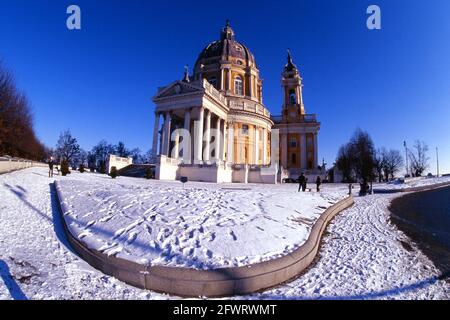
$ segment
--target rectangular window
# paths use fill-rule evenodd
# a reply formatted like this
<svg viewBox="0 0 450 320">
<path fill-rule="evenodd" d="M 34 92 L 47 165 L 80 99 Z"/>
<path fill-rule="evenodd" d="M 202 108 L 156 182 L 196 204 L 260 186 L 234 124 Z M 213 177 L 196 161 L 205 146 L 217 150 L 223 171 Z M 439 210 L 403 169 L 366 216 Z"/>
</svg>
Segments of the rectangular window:
<svg viewBox="0 0 450 320">
<path fill-rule="evenodd" d="M 235 94 L 238 95 L 243 95 L 243 79 L 239 76 L 238 75 L 235 79 Z"/>
<path fill-rule="evenodd" d="M 293 138 L 290 143 L 290 146 L 294 148 L 297 147 L 297 142 L 295 138 Z"/>
<path fill-rule="evenodd" d="M 291 156 L 291 160 L 292 164 L 296 164 L 296 155 L 294 152 Z"/>
<path fill-rule="evenodd" d="M 244 135 L 248 135 L 248 131 L 249 129 L 248 125 L 242 125 L 242 132 Z"/>
</svg>

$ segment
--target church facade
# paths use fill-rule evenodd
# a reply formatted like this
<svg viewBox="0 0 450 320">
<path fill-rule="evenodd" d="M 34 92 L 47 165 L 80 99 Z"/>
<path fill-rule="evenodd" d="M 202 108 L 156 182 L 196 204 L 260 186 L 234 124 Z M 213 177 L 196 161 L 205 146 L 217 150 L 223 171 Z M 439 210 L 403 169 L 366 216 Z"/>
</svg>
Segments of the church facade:
<svg viewBox="0 0 450 320">
<path fill-rule="evenodd" d="M 317 135 L 321 125 L 316 120 L 316 115 L 306 115 L 302 97 L 302 80 L 290 54 L 282 74 L 283 101 L 281 116 L 272 116 L 262 101 L 263 84 L 254 56 L 246 46 L 235 40 L 235 33 L 228 22 L 221 32 L 220 40 L 212 42 L 201 51 L 195 64 L 192 76 L 186 68 L 184 78 L 159 89 L 153 100 L 156 106 L 153 139 L 153 151 L 157 151 L 156 178 L 164 180 L 177 180 L 184 176 L 193 181 L 222 182 L 231 182 L 274 183 L 288 177 L 298 177 L 301 171 L 312 175 L 318 174 L 318 150 Z"/>
</svg>

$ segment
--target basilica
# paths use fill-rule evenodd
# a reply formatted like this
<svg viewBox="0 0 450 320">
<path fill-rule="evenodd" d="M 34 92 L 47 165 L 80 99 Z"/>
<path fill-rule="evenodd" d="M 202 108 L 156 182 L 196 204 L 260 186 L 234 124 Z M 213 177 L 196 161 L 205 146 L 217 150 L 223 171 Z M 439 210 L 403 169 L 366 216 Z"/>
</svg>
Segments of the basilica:
<svg viewBox="0 0 450 320">
<path fill-rule="evenodd" d="M 281 115 L 272 116 L 263 101 L 263 82 L 254 56 L 246 46 L 236 40 L 234 32 L 228 21 L 220 34 L 220 40 L 211 42 L 199 54 L 191 75 L 186 67 L 183 78 L 159 89 L 153 100 L 156 106 L 153 139 L 153 150 L 157 151 L 156 178 L 163 180 L 177 180 L 183 177 L 193 181 L 260 183 L 276 183 L 290 177 L 297 178 L 301 172 L 314 177 L 321 173 L 318 167 L 318 142 L 317 138 L 320 125 L 314 114 L 306 114 L 302 94 L 302 79 L 290 53 L 281 75 L 281 83 L 283 95 Z"/>
</svg>

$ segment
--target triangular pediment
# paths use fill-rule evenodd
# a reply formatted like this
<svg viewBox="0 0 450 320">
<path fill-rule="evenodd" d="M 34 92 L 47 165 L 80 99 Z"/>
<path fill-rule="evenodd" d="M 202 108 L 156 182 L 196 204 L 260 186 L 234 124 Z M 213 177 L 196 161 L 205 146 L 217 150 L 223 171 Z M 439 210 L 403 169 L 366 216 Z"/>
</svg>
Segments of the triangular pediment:
<svg viewBox="0 0 450 320">
<path fill-rule="evenodd" d="M 168 97 L 172 97 L 182 95 L 190 94 L 195 93 L 199 93 L 204 92 L 204 88 L 200 87 L 194 83 L 189 83 L 181 81 L 175 81 L 175 82 L 165 87 L 161 88 L 157 94 L 154 98 L 155 99 L 160 99 Z"/>
</svg>

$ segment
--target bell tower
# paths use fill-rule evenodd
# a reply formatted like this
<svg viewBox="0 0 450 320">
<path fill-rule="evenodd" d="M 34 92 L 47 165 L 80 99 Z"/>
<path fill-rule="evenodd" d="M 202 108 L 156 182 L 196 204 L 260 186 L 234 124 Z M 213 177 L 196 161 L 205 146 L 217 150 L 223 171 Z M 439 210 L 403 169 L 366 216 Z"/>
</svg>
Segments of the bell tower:
<svg viewBox="0 0 450 320">
<path fill-rule="evenodd" d="M 287 122 L 298 121 L 302 118 L 305 113 L 302 95 L 302 86 L 303 88 L 302 79 L 296 66 L 292 60 L 292 56 L 290 50 L 288 49 L 287 63 L 284 68 L 281 79 L 281 83 L 283 90 L 284 96 L 282 110 L 282 114 L 283 120 Z"/>
</svg>

